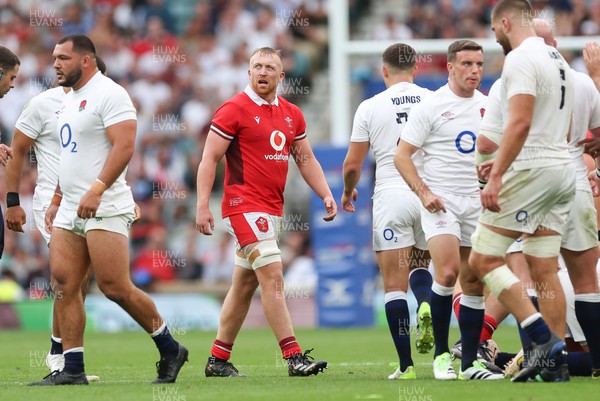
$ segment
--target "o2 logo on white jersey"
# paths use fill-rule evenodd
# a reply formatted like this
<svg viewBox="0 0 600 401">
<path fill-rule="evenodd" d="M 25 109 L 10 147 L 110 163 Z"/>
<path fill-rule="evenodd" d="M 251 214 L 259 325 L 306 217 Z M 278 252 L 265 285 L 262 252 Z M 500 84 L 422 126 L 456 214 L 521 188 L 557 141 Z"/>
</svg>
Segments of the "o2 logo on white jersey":
<svg viewBox="0 0 600 401">
<path fill-rule="evenodd" d="M 77 144 L 74 140 L 73 142 L 72 131 L 70 126 L 67 122 L 61 127 L 60 131 L 60 135 L 61 145 L 63 148 L 67 148 L 71 146 L 70 152 L 73 153 L 77 153 Z"/>
<path fill-rule="evenodd" d="M 276 130 L 271 133 L 270 138 L 270 144 L 276 152 L 277 151 L 282 151 L 286 143 L 286 138 L 284 134 L 280 131 Z"/>
<path fill-rule="evenodd" d="M 470 131 L 464 131 L 457 135 L 455 142 L 456 148 L 460 153 L 467 154 L 471 153 L 475 151 L 476 141 L 476 137 L 474 133 Z M 472 138 L 472 144 L 468 145 L 469 140 L 468 137 Z"/>
<path fill-rule="evenodd" d="M 392 241 L 395 243 L 399 242 L 398 241 L 398 237 L 396 236 L 395 235 L 394 231 L 390 228 L 386 228 L 383 232 L 383 238 L 387 241 Z"/>
</svg>

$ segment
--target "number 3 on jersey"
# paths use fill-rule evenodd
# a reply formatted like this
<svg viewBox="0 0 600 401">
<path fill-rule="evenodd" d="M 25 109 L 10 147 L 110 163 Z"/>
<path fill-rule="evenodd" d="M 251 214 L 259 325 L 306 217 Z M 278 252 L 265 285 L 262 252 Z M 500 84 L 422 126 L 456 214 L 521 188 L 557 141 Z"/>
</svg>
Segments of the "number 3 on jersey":
<svg viewBox="0 0 600 401">
<path fill-rule="evenodd" d="M 70 153 L 77 153 L 77 144 L 76 142 L 72 140 L 72 131 L 69 124 L 65 123 L 61 128 L 60 130 L 60 134 L 61 144 L 63 148 L 67 148 L 71 145 Z"/>
</svg>

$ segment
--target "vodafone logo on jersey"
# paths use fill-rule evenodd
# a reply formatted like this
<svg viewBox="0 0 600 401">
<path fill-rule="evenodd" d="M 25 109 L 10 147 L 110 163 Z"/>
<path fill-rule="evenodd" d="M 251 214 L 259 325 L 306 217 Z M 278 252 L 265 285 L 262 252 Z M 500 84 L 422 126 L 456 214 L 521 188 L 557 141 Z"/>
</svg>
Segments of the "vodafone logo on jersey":
<svg viewBox="0 0 600 401">
<path fill-rule="evenodd" d="M 280 130 L 276 130 L 271 133 L 270 138 L 270 144 L 273 149 L 277 152 L 281 152 L 284 148 L 286 143 L 286 136 Z M 276 154 L 271 154 L 265 155 L 265 159 L 270 160 L 282 160 L 287 161 L 290 156 L 279 153 L 274 153 Z"/>
<path fill-rule="evenodd" d="M 284 147 L 286 142 L 286 138 L 284 134 L 280 131 L 276 130 L 271 133 L 270 138 L 270 143 L 273 148 L 277 151 L 282 151 Z"/>
</svg>

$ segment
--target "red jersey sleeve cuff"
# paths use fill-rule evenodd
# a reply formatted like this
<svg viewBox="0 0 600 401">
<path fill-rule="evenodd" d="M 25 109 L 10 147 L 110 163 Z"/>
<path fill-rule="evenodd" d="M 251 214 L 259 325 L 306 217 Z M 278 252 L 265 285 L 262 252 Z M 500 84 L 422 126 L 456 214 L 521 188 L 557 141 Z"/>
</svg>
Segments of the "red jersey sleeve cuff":
<svg viewBox="0 0 600 401">
<path fill-rule="evenodd" d="M 301 140 L 301 139 L 305 139 L 307 137 L 306 132 L 301 133 L 303 134 L 297 135 L 294 139 L 294 141 Z"/>
<path fill-rule="evenodd" d="M 232 141 L 234 138 L 234 136 L 224 131 L 218 127 L 214 124 L 211 124 L 210 129 L 212 131 L 223 138 L 227 140 Z"/>
</svg>

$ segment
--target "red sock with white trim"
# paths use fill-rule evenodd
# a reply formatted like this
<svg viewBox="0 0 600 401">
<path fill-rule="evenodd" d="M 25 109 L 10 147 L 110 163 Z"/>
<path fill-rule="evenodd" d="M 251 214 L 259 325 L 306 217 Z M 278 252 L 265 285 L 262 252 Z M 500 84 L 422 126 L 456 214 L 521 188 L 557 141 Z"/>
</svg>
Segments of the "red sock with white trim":
<svg viewBox="0 0 600 401">
<path fill-rule="evenodd" d="M 453 301 L 453 309 L 457 320 L 459 319 L 460 301 L 462 297 L 462 292 L 461 292 L 454 294 L 453 298 L 452 303 Z"/>
<path fill-rule="evenodd" d="M 495 319 L 488 315 L 484 315 L 484 323 L 482 329 L 482 331 L 480 337 L 480 342 L 481 342 L 492 339 L 492 336 L 498 326 L 498 324 L 495 320 Z"/>
<path fill-rule="evenodd" d="M 284 359 L 288 359 L 294 355 L 303 353 L 294 336 L 290 336 L 280 341 L 279 345 Z"/>
<path fill-rule="evenodd" d="M 234 343 L 229 344 L 215 339 L 215 340 L 212 346 L 211 352 L 212 356 L 218 360 L 227 361 L 231 358 L 230 357 Z"/>
</svg>

